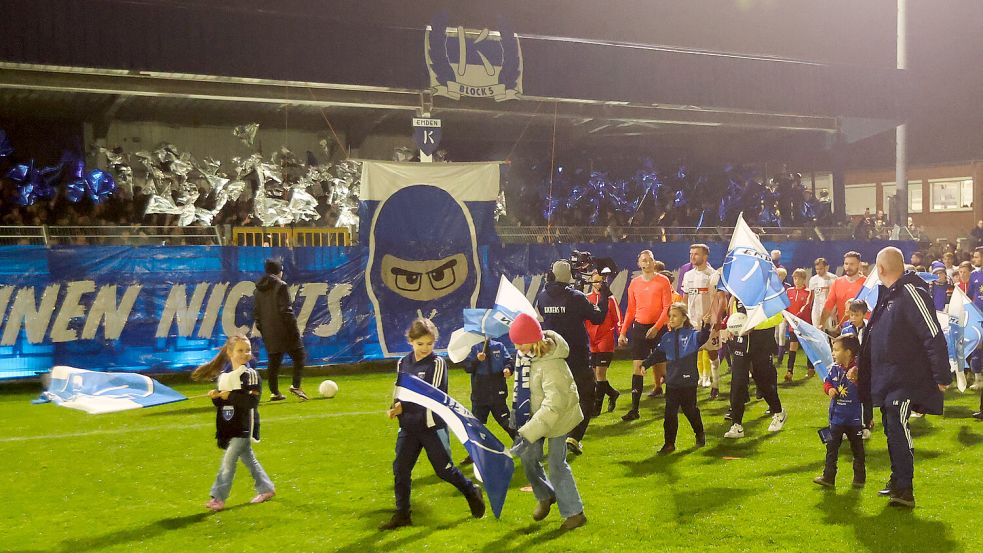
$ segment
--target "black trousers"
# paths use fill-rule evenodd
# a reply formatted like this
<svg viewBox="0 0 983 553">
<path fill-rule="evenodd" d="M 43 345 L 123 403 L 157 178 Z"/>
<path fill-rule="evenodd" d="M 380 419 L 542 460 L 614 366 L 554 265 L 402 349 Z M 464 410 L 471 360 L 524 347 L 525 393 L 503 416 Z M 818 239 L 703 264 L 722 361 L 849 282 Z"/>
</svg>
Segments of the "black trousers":
<svg viewBox="0 0 983 553">
<path fill-rule="evenodd" d="M 568 357 L 567 361 L 575 381 L 579 396 L 579 403 L 585 418 L 570 432 L 569 437 L 581 442 L 586 432 L 594 407 L 596 388 L 596 379 L 590 364 L 589 353 L 586 358 Z"/>
<path fill-rule="evenodd" d="M 514 439 L 517 435 L 516 431 L 511 425 L 511 416 L 510 411 L 504 399 L 494 404 L 476 403 L 472 402 L 472 414 L 483 424 L 487 424 L 488 415 L 491 414 L 502 429 L 506 431 L 510 437 Z"/>
<path fill-rule="evenodd" d="M 675 444 L 678 428 L 678 411 L 682 410 L 696 435 L 704 434 L 704 428 L 697 402 L 697 387 L 676 387 L 666 386 L 666 400 L 664 424 L 665 444 Z"/>
<path fill-rule="evenodd" d="M 760 330 L 753 330 L 745 339 L 745 344 L 734 344 L 730 401 L 733 423 L 742 425 L 750 377 L 754 380 L 758 388 L 773 414 L 783 411 L 779 397 L 777 385 L 777 371 L 772 361 L 772 355 L 777 349 L 774 328 Z"/>
<path fill-rule="evenodd" d="M 847 436 L 853 456 L 853 482 L 866 482 L 865 461 L 865 448 L 862 437 L 863 426 L 850 426 L 830 425 L 832 440 L 826 444 L 827 450 L 823 478 L 830 482 L 835 482 L 838 456 L 844 433 Z"/>
<path fill-rule="evenodd" d="M 269 353 L 269 359 L 267 379 L 269 383 L 270 390 L 273 395 L 279 395 L 278 381 L 278 377 L 282 362 L 284 352 Z M 305 349 L 301 347 L 286 352 L 291 358 L 293 365 L 292 387 L 297 388 L 301 387 L 301 381 L 305 360 Z"/>
<path fill-rule="evenodd" d="M 393 465 L 393 469 L 395 480 L 396 511 L 410 512 L 411 478 L 412 470 L 418 459 L 420 452 L 425 449 L 429 460 L 436 474 L 442 479 L 452 484 L 463 494 L 468 495 L 473 488 L 473 484 L 452 462 L 435 429 L 430 429 L 422 431 L 412 431 L 401 428 L 398 434 L 395 451 L 396 455 Z"/>
</svg>

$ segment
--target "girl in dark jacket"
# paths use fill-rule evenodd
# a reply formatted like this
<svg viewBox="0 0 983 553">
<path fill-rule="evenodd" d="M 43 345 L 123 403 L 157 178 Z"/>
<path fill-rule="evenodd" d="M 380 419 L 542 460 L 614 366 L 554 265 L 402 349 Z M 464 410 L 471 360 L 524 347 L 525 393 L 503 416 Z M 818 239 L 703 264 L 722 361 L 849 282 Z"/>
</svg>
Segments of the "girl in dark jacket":
<svg viewBox="0 0 983 553">
<path fill-rule="evenodd" d="M 697 389 L 699 382 L 699 377 L 697 361 L 700 348 L 708 341 L 710 335 L 709 314 L 704 318 L 699 331 L 694 328 L 689 318 L 686 303 L 673 303 L 668 310 L 668 323 L 669 331 L 664 334 L 650 357 L 643 362 L 643 366 L 647 368 L 656 362 L 655 350 L 665 355 L 668 364 L 665 382 L 667 386 L 664 426 L 665 443 L 658 453 L 663 456 L 676 450 L 675 441 L 678 428 L 678 411 L 681 409 L 693 428 L 697 448 L 705 445 L 704 427 L 697 404 Z"/>
</svg>

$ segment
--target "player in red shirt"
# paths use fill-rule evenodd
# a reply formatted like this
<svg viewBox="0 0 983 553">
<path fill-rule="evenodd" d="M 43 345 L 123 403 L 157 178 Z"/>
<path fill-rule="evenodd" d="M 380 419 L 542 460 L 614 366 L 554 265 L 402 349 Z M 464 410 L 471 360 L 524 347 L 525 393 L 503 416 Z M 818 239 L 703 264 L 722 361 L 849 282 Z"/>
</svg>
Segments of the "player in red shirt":
<svg viewBox="0 0 983 553">
<path fill-rule="evenodd" d="M 793 272 L 793 287 L 787 290 L 790 301 L 787 311 L 798 318 L 811 323 L 811 312 L 812 306 L 810 301 L 811 293 L 806 287 L 808 275 L 804 269 L 800 268 Z M 788 335 L 789 345 L 787 372 L 784 378 L 785 382 L 792 382 L 793 370 L 799 344 L 795 332 L 789 331 Z M 810 369 L 810 377 L 815 371 Z"/>
<path fill-rule="evenodd" d="M 594 417 L 600 416 L 604 398 L 608 398 L 608 412 L 614 411 L 620 393 L 611 386 L 606 376 L 607 370 L 613 358 L 616 342 L 616 335 L 620 332 L 621 322 L 621 316 L 619 307 L 615 299 L 609 296 L 607 316 L 601 324 L 595 325 L 588 320 L 584 322 L 589 338 L 589 343 L 591 354 L 591 363 L 595 372 L 596 384 L 594 411 Z M 595 270 L 591 277 L 592 292 L 587 296 L 590 302 L 596 305 L 601 296 L 600 290 L 606 278 Z"/>
</svg>

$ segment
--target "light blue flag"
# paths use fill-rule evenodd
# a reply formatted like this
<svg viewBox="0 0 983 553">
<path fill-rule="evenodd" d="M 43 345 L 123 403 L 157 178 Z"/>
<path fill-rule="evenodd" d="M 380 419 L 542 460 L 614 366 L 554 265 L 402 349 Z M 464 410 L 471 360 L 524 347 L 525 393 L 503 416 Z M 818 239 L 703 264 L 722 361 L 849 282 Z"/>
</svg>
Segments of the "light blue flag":
<svg viewBox="0 0 983 553">
<path fill-rule="evenodd" d="M 147 376 L 135 373 L 98 372 L 64 366 L 55 366 L 50 373 L 51 380 L 46 389 L 34 403 L 54 403 L 61 406 L 81 410 L 91 414 L 100 414 L 148 407 L 186 400 L 185 396 Z"/>
<path fill-rule="evenodd" d="M 798 338 L 800 345 L 808 358 L 813 364 L 821 382 L 825 380 L 833 363 L 833 360 L 829 338 L 826 334 L 807 322 L 783 310 L 783 316 Z"/>
<path fill-rule="evenodd" d="M 967 367 L 966 359 L 979 345 L 983 338 L 983 315 L 964 292 L 955 286 L 947 311 L 949 322 L 949 331 L 947 337 L 947 344 L 951 366 L 958 371 L 964 371 Z"/>
<path fill-rule="evenodd" d="M 496 518 L 500 518 L 514 469 L 513 459 L 502 443 L 465 407 L 445 393 L 419 378 L 405 373 L 399 373 L 397 377 L 396 398 L 400 401 L 405 401 L 425 407 L 441 418 L 458 439 L 465 447 L 474 462 L 473 466 L 476 478 L 483 483 L 488 499 Z"/>
<path fill-rule="evenodd" d="M 464 325 L 463 327 L 465 331 L 477 333 L 492 338 L 496 338 L 507 334 L 509 330 L 509 326 L 516 315 L 508 313 L 498 305 L 493 309 L 467 308 L 463 310 Z"/>
<path fill-rule="evenodd" d="M 538 319 L 538 314 L 526 297 L 510 282 L 502 275 L 500 280 L 493 309 L 477 309 L 467 308 L 463 310 L 464 327 L 455 330 L 452 334 L 448 344 L 447 351 L 448 356 L 452 362 L 458 363 L 464 360 L 474 344 L 482 342 L 486 337 L 495 338 L 507 334 L 512 321 L 522 312 Z"/>
<path fill-rule="evenodd" d="M 870 276 L 866 278 L 864 285 L 858 292 L 854 299 L 865 301 L 868 306 L 868 311 L 872 311 L 876 306 L 879 296 L 879 288 L 882 283 L 879 277 L 879 273 L 875 266 Z M 916 274 L 926 282 L 930 284 L 938 279 L 937 275 L 926 272 L 917 272 Z"/>
<path fill-rule="evenodd" d="M 747 308 L 747 321 L 741 331 L 742 334 L 780 312 L 790 305 L 788 295 L 778 275 L 769 253 L 745 222 L 742 213 L 738 219 L 722 268 L 721 280 L 725 288 Z"/>
</svg>

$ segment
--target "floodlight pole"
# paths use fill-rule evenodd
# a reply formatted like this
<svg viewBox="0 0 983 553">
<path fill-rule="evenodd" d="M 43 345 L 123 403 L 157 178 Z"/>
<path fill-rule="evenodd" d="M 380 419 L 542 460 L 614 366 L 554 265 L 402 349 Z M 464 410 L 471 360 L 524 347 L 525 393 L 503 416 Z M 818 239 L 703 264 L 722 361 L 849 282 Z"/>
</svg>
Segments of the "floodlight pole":
<svg viewBox="0 0 983 553">
<path fill-rule="evenodd" d="M 896 127 L 896 149 L 895 210 L 897 219 L 894 224 L 901 227 L 907 227 L 909 199 L 908 192 L 907 161 L 907 124 L 904 122 Z M 897 0 L 897 68 L 901 70 L 907 70 L 907 0 Z"/>
</svg>

